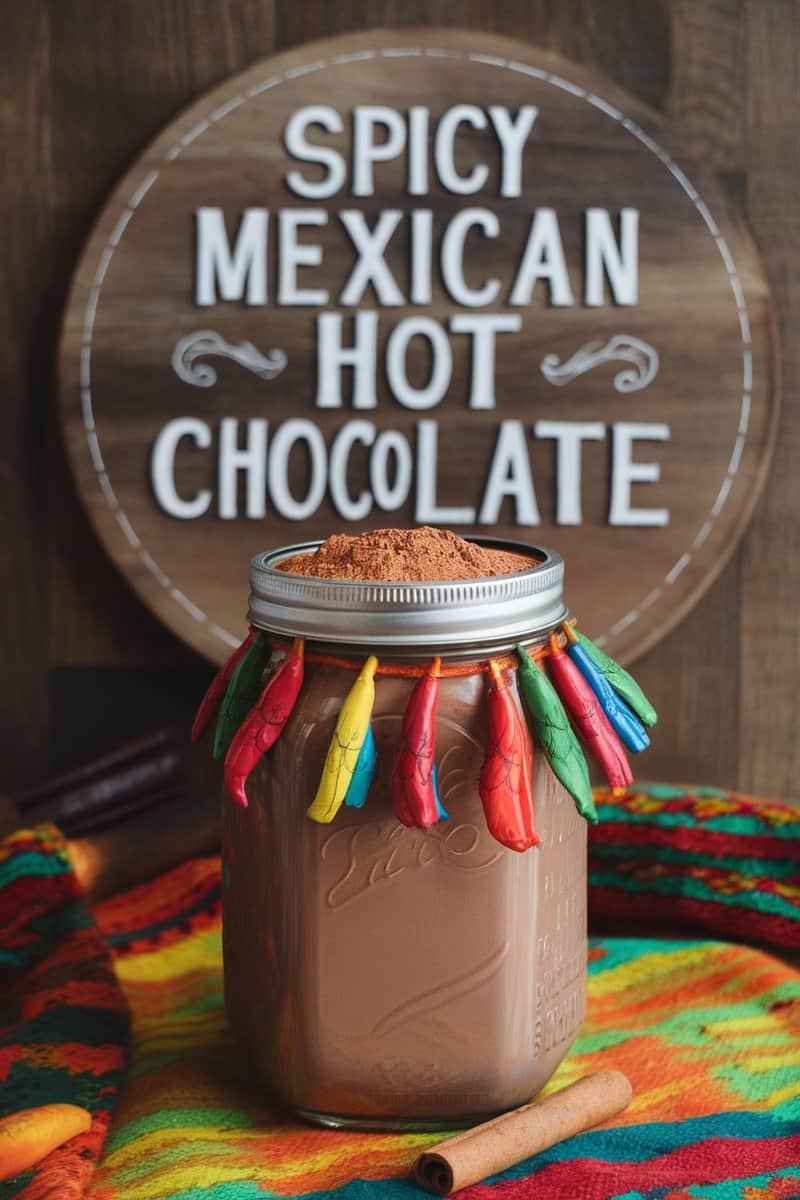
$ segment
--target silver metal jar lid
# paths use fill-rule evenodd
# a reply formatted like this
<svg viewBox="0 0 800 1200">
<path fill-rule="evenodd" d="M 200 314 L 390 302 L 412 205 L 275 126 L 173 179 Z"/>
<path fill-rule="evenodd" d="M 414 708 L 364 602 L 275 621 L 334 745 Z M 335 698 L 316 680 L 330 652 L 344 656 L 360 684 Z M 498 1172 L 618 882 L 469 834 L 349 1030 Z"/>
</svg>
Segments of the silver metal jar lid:
<svg viewBox="0 0 800 1200">
<path fill-rule="evenodd" d="M 436 582 L 354 582 L 323 579 L 280 571 L 275 565 L 286 558 L 316 550 L 321 541 L 298 543 L 258 554 L 251 560 L 249 620 L 254 626 L 282 636 L 301 636 L 329 644 L 392 648 L 399 654 L 434 648 L 451 653 L 477 646 L 499 650 L 543 633 L 565 619 L 568 611 L 563 600 L 564 559 L 556 552 L 521 542 L 476 537 L 469 539 L 482 546 L 533 556 L 540 560 L 531 570 L 486 578 Z"/>
</svg>

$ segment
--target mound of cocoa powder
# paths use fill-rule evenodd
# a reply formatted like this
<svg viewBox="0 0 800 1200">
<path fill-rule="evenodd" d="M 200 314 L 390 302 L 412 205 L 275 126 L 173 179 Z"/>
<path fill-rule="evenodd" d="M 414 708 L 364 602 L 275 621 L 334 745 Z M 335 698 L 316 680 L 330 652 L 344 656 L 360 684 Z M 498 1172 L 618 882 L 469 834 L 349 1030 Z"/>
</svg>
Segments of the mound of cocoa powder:
<svg viewBox="0 0 800 1200">
<path fill-rule="evenodd" d="M 276 564 L 277 569 L 294 574 L 334 580 L 383 582 L 461 580 L 509 574 L 531 569 L 539 561 L 532 557 L 502 550 L 484 548 L 447 530 L 425 526 L 413 529 L 378 529 L 355 536 L 340 534 L 331 535 L 314 553 L 293 556 Z"/>
</svg>

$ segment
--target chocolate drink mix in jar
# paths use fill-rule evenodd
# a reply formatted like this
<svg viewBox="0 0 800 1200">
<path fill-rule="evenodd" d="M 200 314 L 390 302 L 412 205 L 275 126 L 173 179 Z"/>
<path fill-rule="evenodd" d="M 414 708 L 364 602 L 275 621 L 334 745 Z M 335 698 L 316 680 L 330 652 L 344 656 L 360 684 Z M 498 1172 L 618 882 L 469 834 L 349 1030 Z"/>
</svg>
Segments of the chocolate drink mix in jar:
<svg viewBox="0 0 800 1200">
<path fill-rule="evenodd" d="M 454 580 L 495 576 L 528 570 L 537 560 L 517 552 L 482 547 L 451 532 L 430 527 L 414 529 L 382 529 L 355 536 L 341 534 L 331 536 L 312 553 L 292 556 L 278 563 L 278 569 L 291 573 L 329 579 L 370 582 Z"/>
<path fill-rule="evenodd" d="M 564 563 L 555 551 L 424 528 L 339 536 L 259 554 L 252 562 L 248 638 L 213 682 L 196 717 L 196 736 L 213 724 L 215 753 L 225 758 L 223 813 L 225 995 L 230 1021 L 275 1100 L 309 1119 L 332 1126 L 432 1128 L 479 1120 L 532 1098 L 568 1051 L 584 1014 L 586 950 L 586 824 L 595 814 L 582 745 L 590 746 L 613 787 L 631 780 L 626 749 L 642 749 L 656 716 L 633 680 L 569 623 L 563 597 Z"/>
</svg>

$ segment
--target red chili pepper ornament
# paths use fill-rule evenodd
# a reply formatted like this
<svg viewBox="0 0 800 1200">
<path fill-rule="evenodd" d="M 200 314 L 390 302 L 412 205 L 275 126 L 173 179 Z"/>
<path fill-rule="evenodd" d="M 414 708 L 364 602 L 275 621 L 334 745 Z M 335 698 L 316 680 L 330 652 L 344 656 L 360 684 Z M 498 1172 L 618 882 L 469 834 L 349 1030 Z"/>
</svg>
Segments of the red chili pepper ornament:
<svg viewBox="0 0 800 1200">
<path fill-rule="evenodd" d="M 490 673 L 486 696 L 487 738 L 485 756 L 480 778 L 479 791 L 488 828 L 497 841 L 514 851 L 523 851 L 540 844 L 540 839 L 534 828 L 532 777 L 533 745 L 528 728 L 509 685 L 509 674 L 503 671 L 497 662 L 489 660 Z"/>
<path fill-rule="evenodd" d="M 302 686 L 304 671 L 303 638 L 296 638 L 290 652 L 269 678 L 259 698 L 234 736 L 225 759 L 224 776 L 226 788 L 232 799 L 244 808 L 248 806 L 245 785 L 250 774 L 265 753 L 275 744 L 291 714 Z"/>
<path fill-rule="evenodd" d="M 439 801 L 435 762 L 436 716 L 439 695 L 441 660 L 437 656 L 413 689 L 404 714 L 400 743 L 393 767 L 391 784 L 394 812 L 403 824 L 425 829 L 448 816 Z"/>
<path fill-rule="evenodd" d="M 228 686 L 238 664 L 250 648 L 256 635 L 256 630 L 251 627 L 246 638 L 231 655 L 213 678 L 199 705 L 191 730 L 191 740 L 195 742 L 199 741 L 215 718 Z"/>
<path fill-rule="evenodd" d="M 552 635 L 550 641 L 550 654 L 547 660 L 549 670 L 560 697 L 592 754 L 602 769 L 611 787 L 615 789 L 623 789 L 632 782 L 632 772 L 621 743 L 609 722 L 595 693 L 576 665 L 562 648 L 557 635 Z"/>
</svg>

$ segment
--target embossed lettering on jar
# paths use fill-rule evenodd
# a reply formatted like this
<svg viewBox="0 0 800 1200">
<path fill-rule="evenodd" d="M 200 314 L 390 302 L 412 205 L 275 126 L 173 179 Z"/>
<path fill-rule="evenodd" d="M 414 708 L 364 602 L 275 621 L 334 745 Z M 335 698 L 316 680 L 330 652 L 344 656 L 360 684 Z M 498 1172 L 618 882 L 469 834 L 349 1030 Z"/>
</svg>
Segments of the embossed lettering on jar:
<svg viewBox="0 0 800 1200">
<path fill-rule="evenodd" d="M 586 826 L 537 744 L 531 782 L 539 846 L 520 853 L 498 843 L 488 829 L 478 789 L 486 745 L 486 661 L 507 655 L 517 643 L 539 648 L 566 617 L 562 596 L 563 564 L 558 555 L 515 544 L 502 548 L 537 557 L 530 571 L 453 584 L 355 584 L 287 575 L 274 567 L 281 558 L 315 549 L 313 543 L 258 556 L 251 571 L 251 623 L 282 643 L 297 635 L 306 637 L 305 674 L 299 697 L 281 737 L 256 767 L 247 783 L 248 809 L 223 803 L 225 993 L 230 1019 L 280 1103 L 322 1123 L 404 1127 L 447 1126 L 507 1109 L 533 1097 L 565 1056 L 584 1015 L 586 951 Z M 341 703 L 367 653 L 379 656 L 372 721 L 378 767 L 363 808 L 343 805 L 330 825 L 307 818 Z M 407 704 L 418 679 L 402 672 L 428 666 L 436 655 L 443 661 L 435 732 L 439 799 L 448 816 L 427 830 L 400 824 L 392 808 L 390 779 Z M 514 670 L 506 670 L 513 701 L 523 713 Z"/>
</svg>

